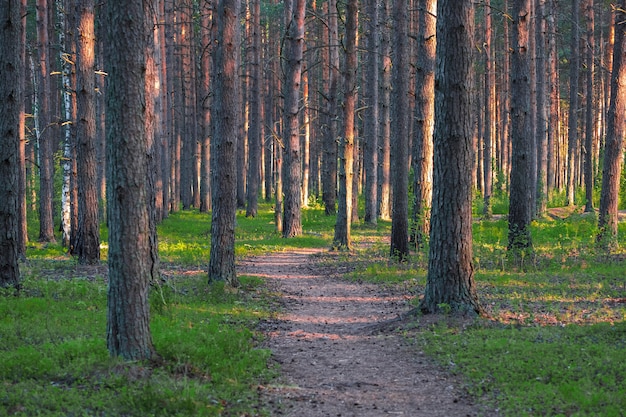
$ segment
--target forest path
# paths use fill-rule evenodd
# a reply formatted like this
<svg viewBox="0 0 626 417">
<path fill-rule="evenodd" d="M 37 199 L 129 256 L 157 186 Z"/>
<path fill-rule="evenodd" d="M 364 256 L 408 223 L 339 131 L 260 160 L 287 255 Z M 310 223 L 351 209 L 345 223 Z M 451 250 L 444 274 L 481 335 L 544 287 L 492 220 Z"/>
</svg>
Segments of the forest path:
<svg viewBox="0 0 626 417">
<path fill-rule="evenodd" d="M 396 332 L 375 332 L 376 326 L 409 310 L 406 297 L 377 285 L 355 283 L 340 279 L 338 271 L 319 261 L 320 250 L 296 250 L 251 258 L 243 261 L 239 267 L 240 273 L 262 277 L 279 294 L 283 304 L 282 311 L 277 319 L 263 324 L 262 328 L 268 336 L 266 343 L 280 367 L 281 376 L 277 382 L 261 390 L 263 401 L 270 405 L 273 415 L 285 415 L 302 417 L 317 416 L 474 416 L 479 414 L 481 409 L 464 394 L 459 381 L 436 365 Z"/>
</svg>

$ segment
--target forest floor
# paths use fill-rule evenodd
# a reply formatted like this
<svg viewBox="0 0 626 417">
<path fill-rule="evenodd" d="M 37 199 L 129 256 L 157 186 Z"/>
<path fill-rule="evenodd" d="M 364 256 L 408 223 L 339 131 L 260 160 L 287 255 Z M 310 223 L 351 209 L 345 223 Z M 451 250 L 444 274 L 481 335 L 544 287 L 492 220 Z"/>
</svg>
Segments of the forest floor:
<svg viewBox="0 0 626 417">
<path fill-rule="evenodd" d="M 280 377 L 273 384 L 260 388 L 261 399 L 270 409 L 272 414 L 303 417 L 318 416 L 455 416 L 498 415 L 494 410 L 488 412 L 465 393 L 462 381 L 444 370 L 421 352 L 397 327 L 407 325 L 398 318 L 410 310 L 410 297 L 391 287 L 353 282 L 341 278 L 341 273 L 349 269 L 349 265 L 337 267 L 337 263 L 321 262 L 326 257 L 335 255 L 325 250 L 297 250 L 246 259 L 239 267 L 239 273 L 265 278 L 281 305 L 280 312 L 275 320 L 261 322 L 261 329 L 268 336 L 264 344 L 273 352 L 273 359 L 279 367 Z M 413 326 L 411 331 L 419 331 L 419 326 L 429 325 L 421 318 L 422 323 Z"/>
</svg>

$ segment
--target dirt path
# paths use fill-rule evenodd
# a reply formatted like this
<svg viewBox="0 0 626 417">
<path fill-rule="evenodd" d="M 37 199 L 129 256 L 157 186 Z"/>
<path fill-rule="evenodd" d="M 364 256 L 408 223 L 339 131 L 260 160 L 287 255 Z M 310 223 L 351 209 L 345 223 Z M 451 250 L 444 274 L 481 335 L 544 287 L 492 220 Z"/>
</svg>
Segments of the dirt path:
<svg viewBox="0 0 626 417">
<path fill-rule="evenodd" d="M 407 301 L 401 294 L 385 293 L 379 286 L 352 283 L 338 279 L 337 273 L 316 262 L 313 250 L 279 253 L 247 260 L 240 265 L 240 272 L 265 278 L 281 294 L 285 309 L 278 320 L 263 324 L 268 336 L 267 344 L 280 366 L 281 376 L 280 382 L 263 389 L 262 395 L 271 406 L 273 415 L 285 415 L 302 417 L 319 416 L 474 416 L 479 414 L 480 408 L 464 395 L 459 382 L 436 366 L 396 333 L 372 331 L 382 322 L 391 319 L 408 310 Z"/>
</svg>

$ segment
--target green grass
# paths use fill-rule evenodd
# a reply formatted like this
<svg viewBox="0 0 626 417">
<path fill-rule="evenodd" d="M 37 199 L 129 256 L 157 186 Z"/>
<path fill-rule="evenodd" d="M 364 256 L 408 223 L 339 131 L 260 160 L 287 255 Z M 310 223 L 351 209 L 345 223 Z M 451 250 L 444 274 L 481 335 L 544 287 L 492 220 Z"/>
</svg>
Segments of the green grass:
<svg viewBox="0 0 626 417">
<path fill-rule="evenodd" d="M 128 416 L 169 415 L 196 416 L 239 415 L 257 407 L 256 386 L 270 379 L 274 372 L 267 365 L 269 351 L 257 347 L 260 335 L 253 330 L 258 320 L 271 314 L 264 304 L 251 298 L 261 283 L 256 279 L 240 277 L 244 287 L 236 292 L 219 285 L 208 287 L 202 274 L 169 277 L 151 296 L 152 314 L 151 326 L 154 345 L 162 359 L 153 363 L 126 363 L 110 358 L 105 344 L 106 314 L 106 284 L 103 277 L 81 278 L 70 273 L 75 270 L 73 265 L 66 263 L 67 269 L 43 270 L 36 267 L 26 268 L 21 297 L 0 297 L 0 339 L 3 359 L 0 363 L 0 415 L 124 415 Z M 54 271 L 65 274 L 58 277 Z"/>
<path fill-rule="evenodd" d="M 0 379 L 0 415 L 209 415 L 267 415 L 257 398 L 256 387 L 272 379 L 276 372 L 268 364 L 269 351 L 258 348 L 262 335 L 253 329 L 258 321 L 273 314 L 269 295 L 264 293 L 262 280 L 241 276 L 242 288 L 235 291 L 222 285 L 207 286 L 205 269 L 210 253 L 210 216 L 196 211 L 173 212 L 158 228 L 164 282 L 150 293 L 153 341 L 163 361 L 156 363 L 124 363 L 109 357 L 104 337 L 106 322 L 106 284 L 102 267 L 88 270 L 76 264 L 59 244 L 29 243 L 28 262 L 22 265 L 24 279 L 21 297 L 0 296 Z M 501 219 L 474 222 L 474 262 L 479 296 L 490 317 L 471 321 L 442 316 L 436 324 L 419 324 L 405 331 L 420 349 L 462 378 L 469 393 L 506 415 L 593 415 L 620 416 L 626 408 L 626 363 L 623 359 L 626 346 L 626 282 L 623 251 L 606 256 L 595 246 L 596 219 L 593 215 L 570 214 L 561 219 L 545 218 L 532 223 L 533 250 L 516 257 L 507 253 L 507 220 Z M 408 262 L 400 264 L 390 260 L 386 241 L 391 223 L 381 220 L 376 227 L 358 222 L 351 227 L 357 250 L 322 259 L 350 266 L 346 279 L 377 283 L 419 297 L 426 282 L 428 246 L 413 253 Z M 317 204 L 302 211 L 304 236 L 284 240 L 275 229 L 272 207 L 261 203 L 258 217 L 247 219 L 242 211 L 237 214 L 236 253 L 238 257 L 303 247 L 331 247 L 335 217 L 325 215 Z M 505 201 L 494 201 L 494 214 L 505 209 Z M 102 228 L 103 256 L 106 260 L 106 229 Z M 620 224 L 620 242 L 626 239 L 626 225 Z"/>
<path fill-rule="evenodd" d="M 451 372 L 461 376 L 469 393 L 507 416 L 597 416 L 621 416 L 626 408 L 626 363 L 624 359 L 626 344 L 626 281 L 623 252 L 606 255 L 597 248 L 595 241 L 597 219 L 592 215 L 573 214 L 562 220 L 543 219 L 531 224 L 534 250 L 525 254 L 525 259 L 506 253 L 508 226 L 506 219 L 474 222 L 474 261 L 479 297 L 490 317 L 470 321 L 453 317 L 441 317 L 437 324 L 418 317 L 414 326 L 406 329 L 406 336 L 415 342 L 416 348 L 430 355 Z M 416 304 L 426 282 L 425 248 L 404 264 L 389 262 L 386 251 L 358 253 L 351 260 L 357 269 L 347 275 L 349 279 L 397 286 L 402 291 L 415 294 Z M 620 224 L 619 239 L 622 243 L 626 236 L 626 224 Z"/>
</svg>

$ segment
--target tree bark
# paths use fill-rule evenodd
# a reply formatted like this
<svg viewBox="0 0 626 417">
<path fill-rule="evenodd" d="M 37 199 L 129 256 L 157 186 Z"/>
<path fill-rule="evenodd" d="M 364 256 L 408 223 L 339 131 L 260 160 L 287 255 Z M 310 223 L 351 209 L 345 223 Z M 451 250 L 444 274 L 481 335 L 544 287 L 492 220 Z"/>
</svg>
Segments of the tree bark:
<svg viewBox="0 0 626 417">
<path fill-rule="evenodd" d="M 364 159 L 365 181 L 365 211 L 364 222 L 373 225 L 377 224 L 378 210 L 378 148 L 379 126 L 379 62 L 380 46 L 379 42 L 380 30 L 378 0 L 368 0 L 366 4 L 367 10 L 367 29 L 366 33 L 367 45 L 366 82 L 363 87 L 364 91 L 364 100 L 367 104 L 367 114 L 364 124 Z"/>
<path fill-rule="evenodd" d="M 537 217 L 544 216 L 547 210 L 548 192 L 548 108 L 548 95 L 549 91 L 547 87 L 547 63 L 545 58 L 547 41 L 545 7 L 546 0 L 535 0 L 536 20 L 535 28 L 536 74 L 536 81 L 537 87 L 536 98 L 536 138 L 537 148 L 538 172 L 536 190 L 536 211 Z"/>
<path fill-rule="evenodd" d="M 594 62 L 595 36 L 594 35 L 594 0 L 586 0 L 586 25 L 587 31 L 585 61 L 586 95 L 586 121 L 584 155 L 584 173 L 586 202 L 585 207 L 585 212 L 594 212 L 593 198 L 594 178 L 593 156 L 594 120 Z"/>
<path fill-rule="evenodd" d="M 301 185 L 302 177 L 302 160 L 299 128 L 300 89 L 302 78 L 302 67 L 304 43 L 304 23 L 306 0 L 291 0 L 293 9 L 285 7 L 285 22 L 287 30 L 285 44 L 285 57 L 286 61 L 284 89 L 285 139 L 283 174 L 284 209 L 283 218 L 283 237 L 287 238 L 302 235 L 301 213 L 302 201 Z"/>
<path fill-rule="evenodd" d="M 437 0 L 419 0 L 419 29 L 417 51 L 418 58 L 416 80 L 416 117 L 415 136 L 413 150 L 414 183 L 413 224 L 411 239 L 418 248 L 423 245 L 427 239 L 430 231 L 430 214 L 432 199 L 434 104 L 434 78 L 436 43 L 436 16 Z"/>
<path fill-rule="evenodd" d="M 472 49 L 474 30 L 474 17 L 472 1 L 466 0 L 454 2 L 439 1 L 437 9 L 437 54 L 435 76 L 434 174 L 433 179 L 433 200 L 430 239 L 430 250 L 427 281 L 424 297 L 418 308 L 424 313 L 437 313 L 449 309 L 454 312 L 474 314 L 482 312 L 476 292 L 472 259 L 472 201 L 473 122 L 471 97 L 473 92 L 472 67 Z"/>
<path fill-rule="evenodd" d="M 351 228 L 353 196 L 354 156 L 354 126 L 356 103 L 356 86 L 357 54 L 358 4 L 358 0 L 349 0 L 347 4 L 346 19 L 346 58 L 344 74 L 344 128 L 343 137 L 340 142 L 339 151 L 339 192 L 337 217 L 333 242 L 333 247 L 342 250 L 350 250 L 352 245 L 351 238 Z"/>
<path fill-rule="evenodd" d="M 391 1 L 386 0 L 382 2 L 383 20 L 383 29 L 381 39 L 381 52 L 382 62 L 381 75 L 380 114 L 381 122 L 379 166 L 378 212 L 380 219 L 389 220 L 391 217 L 391 151 L 391 118 L 390 114 L 391 104 L 391 75 L 392 71 L 391 52 L 391 40 L 390 7 Z"/>
<path fill-rule="evenodd" d="M 576 184 L 575 180 L 576 174 L 576 163 L 578 147 L 578 91 L 580 59 L 579 46 L 580 41 L 579 26 L 579 18 L 580 0 L 572 0 L 572 26 L 571 43 L 569 105 L 568 128 L 568 148 L 567 171 L 567 187 L 566 191 L 567 195 L 567 205 L 572 207 L 575 203 L 575 192 Z"/>
<path fill-rule="evenodd" d="M 326 215 L 332 215 L 336 213 L 337 193 L 337 156 L 338 148 L 337 144 L 338 132 L 338 94 L 339 72 L 339 44 L 338 33 L 337 0 L 328 0 L 329 66 L 328 70 L 329 86 L 327 97 L 327 115 L 329 124 L 327 134 L 324 140 L 324 145 L 322 177 L 322 192 Z"/>
<path fill-rule="evenodd" d="M 38 106 L 39 128 L 37 133 L 39 149 L 40 182 L 39 207 L 40 225 L 39 242 L 54 242 L 53 200 L 54 190 L 53 178 L 54 174 L 53 158 L 54 148 L 54 139 L 49 125 L 51 119 L 49 102 L 51 98 L 50 80 L 49 76 L 50 68 L 48 52 L 49 43 L 48 30 L 48 12 L 46 0 L 37 0 L 37 20 L 39 71 Z"/>
<path fill-rule="evenodd" d="M 535 189 L 532 179 L 532 137 L 530 127 L 530 61 L 528 56 L 530 7 L 530 0 L 515 0 L 513 3 L 512 18 L 513 16 L 511 78 L 511 140 L 512 144 L 511 161 L 511 172 L 508 245 L 509 249 L 518 249 L 532 247 L 531 235 L 529 226 L 532 218 L 532 195 Z"/>
<path fill-rule="evenodd" d="M 20 273 L 18 260 L 19 252 L 19 195 L 20 165 L 19 161 L 20 151 L 20 130 L 23 125 L 20 120 L 23 106 L 23 84 L 24 64 L 22 50 L 24 46 L 22 40 L 24 28 L 22 17 L 22 4 L 20 0 L 9 0 L 0 9 L 0 115 L 0 183 L 0 238 L 0 288 L 12 287 L 18 291 L 20 284 Z"/>
<path fill-rule="evenodd" d="M 108 30 L 105 45 L 105 53 L 107 69 L 107 130 L 108 198 L 109 252 L 108 256 L 109 274 L 107 330 L 107 345 L 111 356 L 119 356 L 127 360 L 145 360 L 155 356 L 150 330 L 148 291 L 153 272 L 148 197 L 150 191 L 147 179 L 147 140 L 145 130 L 145 36 L 146 28 L 143 1 L 109 0 L 106 4 L 105 26 Z"/>
<path fill-rule="evenodd" d="M 77 32 L 78 38 L 76 60 L 76 84 L 77 116 L 76 122 L 78 183 L 78 227 L 74 252 L 77 256 L 79 264 L 97 264 L 100 259 L 100 238 L 96 164 L 97 166 L 95 145 L 96 137 L 95 114 L 95 59 L 94 0 L 79 0 L 77 4 Z"/>
<path fill-rule="evenodd" d="M 217 41 L 221 47 L 216 49 L 215 60 L 215 88 L 213 106 L 213 115 L 214 129 L 211 147 L 212 185 L 212 197 L 213 205 L 211 231 L 211 247 L 208 276 L 209 282 L 224 281 L 234 287 L 239 285 L 236 273 L 234 248 L 235 242 L 235 221 L 237 205 L 236 197 L 236 157 L 240 117 L 238 59 L 241 34 L 238 21 L 241 7 L 240 0 L 219 0 L 215 18 L 218 26 Z"/>
<path fill-rule="evenodd" d="M 495 81 L 495 69 L 492 63 L 493 57 L 491 52 L 492 36 L 492 13 L 490 0 L 486 0 L 484 7 L 485 30 L 484 53 L 485 64 L 484 87 L 484 104 L 483 139 L 484 143 L 483 156 L 483 216 L 490 218 L 492 214 L 491 200 L 493 184 L 493 171 L 492 167 L 493 151 L 493 134 L 492 130 L 493 122 L 492 118 L 494 114 L 493 110 Z"/>
<path fill-rule="evenodd" d="M 251 3 L 251 14 L 252 44 L 250 68 L 249 113 L 250 114 L 248 132 L 249 162 L 247 185 L 247 202 L 246 217 L 256 217 L 258 212 L 258 202 L 260 183 L 261 161 L 261 145 L 262 141 L 261 132 L 261 88 L 260 79 L 261 75 L 260 68 L 261 47 L 260 0 L 253 0 Z"/>
<path fill-rule="evenodd" d="M 200 57 L 201 79 L 201 89 L 199 93 L 201 97 L 201 127 L 202 131 L 201 144 L 201 169 L 200 192 L 200 212 L 206 212 L 210 211 L 212 206 L 211 197 L 210 143 L 211 131 L 211 95 L 212 77 L 211 62 L 214 50 L 212 47 L 211 26 L 217 23 L 213 19 L 211 8 L 209 3 L 205 1 L 201 6 L 201 40 L 202 52 Z"/>
<path fill-rule="evenodd" d="M 623 139 L 626 130 L 624 118 L 626 111 L 626 27 L 623 23 L 626 19 L 626 13 L 623 8 L 616 11 L 615 16 L 615 35 L 611 79 L 611 95 L 607 118 L 607 129 L 599 213 L 599 226 L 598 241 L 609 250 L 617 249 L 618 244 L 617 240 L 618 226 L 618 208 L 620 179 L 622 168 Z"/>
<path fill-rule="evenodd" d="M 555 189 L 557 185 L 558 165 L 556 159 L 556 148 L 560 135 L 560 126 L 559 117 L 560 111 L 559 88 L 559 75 L 558 70 L 559 60 L 557 46 L 556 0 L 547 0 L 548 9 L 547 14 L 548 47 L 547 54 L 548 65 L 547 74 L 548 80 L 549 96 L 547 152 L 547 189 L 549 193 Z"/>
<path fill-rule="evenodd" d="M 394 140 L 392 145 L 393 186 L 392 223 L 391 236 L 390 255 L 400 261 L 405 260 L 409 253 L 408 238 L 408 148 L 409 122 L 409 64 L 408 29 L 407 4 L 406 0 L 395 0 L 393 14 L 395 25 L 393 31 L 394 35 L 395 57 L 392 68 L 392 75 L 394 99 L 393 118 L 393 134 Z"/>
</svg>

